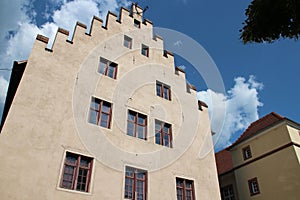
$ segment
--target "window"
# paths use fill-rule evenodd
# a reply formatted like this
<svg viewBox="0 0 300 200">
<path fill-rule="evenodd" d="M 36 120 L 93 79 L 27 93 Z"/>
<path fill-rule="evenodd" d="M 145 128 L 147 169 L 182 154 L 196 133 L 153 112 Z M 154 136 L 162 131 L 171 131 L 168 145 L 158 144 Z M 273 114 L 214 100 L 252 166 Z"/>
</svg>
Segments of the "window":
<svg viewBox="0 0 300 200">
<path fill-rule="evenodd" d="M 260 193 L 259 187 L 258 183 L 257 178 L 253 178 L 253 179 L 248 180 L 248 182 L 250 194 L 252 196 Z"/>
<path fill-rule="evenodd" d="M 144 170 L 137 169 L 130 167 L 126 167 L 125 178 L 125 195 L 124 193 L 125 199 L 140 200 L 146 200 L 147 198 L 147 172 Z"/>
<path fill-rule="evenodd" d="M 128 37 L 129 36 L 124 35 L 124 41 L 123 45 L 128 48 L 131 49 L 132 47 L 132 38 Z"/>
<path fill-rule="evenodd" d="M 147 116 L 130 110 L 128 112 L 128 118 L 127 131 L 127 135 L 128 135 L 142 139 L 146 140 L 147 124 Z"/>
<path fill-rule="evenodd" d="M 252 157 L 252 155 L 251 151 L 250 146 L 248 146 L 242 149 L 243 153 L 244 160 L 248 159 Z"/>
<path fill-rule="evenodd" d="M 102 127 L 109 128 L 110 128 L 112 112 L 112 107 L 111 103 L 92 97 L 91 101 L 90 110 L 89 121 L 90 123 L 98 125 Z"/>
<path fill-rule="evenodd" d="M 177 200 L 195 200 L 194 187 L 194 182 L 191 180 L 184 179 L 180 178 L 176 178 L 176 184 L 177 196 Z"/>
<path fill-rule="evenodd" d="M 135 19 L 134 20 L 134 25 L 136 28 L 140 28 L 141 23 L 139 23 L 141 22 Z"/>
<path fill-rule="evenodd" d="M 98 71 L 99 73 L 114 79 L 116 79 L 117 71 L 117 66 L 118 66 L 117 64 L 110 61 L 106 59 L 101 57 L 100 59 L 99 68 L 98 66 Z"/>
<path fill-rule="evenodd" d="M 149 47 L 143 44 L 142 45 L 141 54 L 147 57 L 149 57 Z"/>
<path fill-rule="evenodd" d="M 221 188 L 221 192 L 222 200 L 235 200 L 234 196 L 233 187 L 232 185 L 228 185 L 228 186 Z"/>
<path fill-rule="evenodd" d="M 170 86 L 168 86 L 162 83 L 158 82 L 156 82 L 156 88 L 157 96 L 159 96 L 165 99 L 170 100 L 171 100 L 171 91 Z"/>
<path fill-rule="evenodd" d="M 158 144 L 168 147 L 172 148 L 172 132 L 171 125 L 167 123 L 159 121 L 160 120 L 155 120 L 155 143 Z"/>
<path fill-rule="evenodd" d="M 66 155 L 62 174 L 62 178 L 60 186 L 62 188 L 73 190 L 75 190 L 85 192 L 89 192 L 89 188 L 91 177 L 92 170 L 93 160 L 92 158 L 72 153 L 66 151 Z"/>
</svg>

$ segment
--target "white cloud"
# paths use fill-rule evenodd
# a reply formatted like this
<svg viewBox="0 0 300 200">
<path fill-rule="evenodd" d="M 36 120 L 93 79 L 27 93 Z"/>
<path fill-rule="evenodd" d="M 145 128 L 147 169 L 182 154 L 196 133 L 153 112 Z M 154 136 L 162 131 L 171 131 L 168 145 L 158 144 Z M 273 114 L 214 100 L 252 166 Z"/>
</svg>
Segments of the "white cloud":
<svg viewBox="0 0 300 200">
<path fill-rule="evenodd" d="M 5 80 L 3 76 L 0 76 L 0 103 L 3 104 L 5 100 L 6 96 L 6 93 L 8 85 L 8 81 L 6 79 Z"/>
<path fill-rule="evenodd" d="M 48 2 L 58 6 L 58 10 L 49 10 L 43 11 L 48 20 L 52 19 L 52 22 L 49 21 L 38 27 L 30 17 L 34 16 L 37 12 L 33 9 L 32 0 L 12 0 L 8 1 L 0 1 L 0 23 L 1 27 L 0 34 L 0 57 L 1 61 L 0 68 L 5 69 L 12 67 L 13 61 L 18 60 L 23 60 L 28 59 L 29 55 L 37 34 L 42 34 L 50 39 L 48 46 L 51 48 L 57 29 L 57 27 L 61 27 L 70 31 L 71 36 L 77 20 L 89 26 L 94 15 L 99 16 L 104 19 L 108 10 L 113 12 L 117 12 L 121 6 L 129 6 L 131 2 L 127 0 L 76 0 L 72 1 L 62 0 L 51 0 Z M 6 95 L 7 85 L 4 84 L 3 80 L 9 80 L 9 71 L 5 70 L 1 70 L 0 73 L 0 90 L 1 94 Z"/>
<path fill-rule="evenodd" d="M 217 93 L 209 89 L 206 91 L 202 91 L 198 93 L 198 98 L 208 104 L 211 121 L 212 130 L 217 132 L 213 137 L 216 150 L 219 150 L 231 144 L 235 140 L 237 136 L 235 134 L 246 129 L 250 124 L 252 122 L 258 119 L 258 108 L 263 105 L 259 100 L 258 95 L 258 91 L 263 88 L 263 84 L 256 81 L 254 76 L 250 76 L 248 80 L 242 77 L 235 78 L 235 85 L 231 89 L 227 91 L 227 94 Z"/>
<path fill-rule="evenodd" d="M 60 27 L 70 31 L 71 34 L 77 21 L 79 21 L 87 25 L 90 25 L 92 18 L 94 15 L 98 16 L 99 12 L 99 10 L 97 6 L 97 3 L 91 0 L 77 0 L 70 2 L 66 3 L 62 6 L 60 10 L 56 10 L 53 15 L 53 20 L 56 25 Z"/>
<path fill-rule="evenodd" d="M 49 11 L 45 14 L 50 16 L 53 22 L 47 22 L 39 27 L 31 21 L 31 19 L 26 14 L 25 5 L 30 5 L 30 0 L 12 0 L 12 3 L 7 3 L 2 1 L 0 6 L 1 8 L 0 20 L 2 29 L 0 31 L 1 48 L 0 52 L 0 56 L 2 60 L 0 68 L 10 68 L 14 60 L 22 60 L 27 59 L 36 36 L 38 33 L 50 38 L 48 47 L 51 47 L 53 41 L 58 27 L 61 27 L 70 31 L 70 37 L 72 36 L 73 30 L 77 21 L 79 21 L 89 26 L 94 15 L 104 18 L 109 10 L 115 13 L 122 6 L 128 6 L 131 2 L 127 0 L 77 0 L 73 1 L 59 0 L 51 0 L 51 2 L 61 5 L 58 10 Z M 12 30 L 15 34 L 7 38 L 8 32 Z M 28 9 L 33 7 L 27 6 Z M 30 10 L 31 13 L 36 11 Z"/>
</svg>

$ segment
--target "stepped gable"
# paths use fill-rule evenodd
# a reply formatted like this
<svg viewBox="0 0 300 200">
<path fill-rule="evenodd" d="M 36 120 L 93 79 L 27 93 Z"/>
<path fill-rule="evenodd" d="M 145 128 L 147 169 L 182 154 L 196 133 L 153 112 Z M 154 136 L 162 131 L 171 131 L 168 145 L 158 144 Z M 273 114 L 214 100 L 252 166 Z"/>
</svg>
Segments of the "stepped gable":
<svg viewBox="0 0 300 200">
<path fill-rule="evenodd" d="M 215 155 L 216 162 L 218 174 L 219 175 L 223 174 L 233 169 L 233 164 L 232 159 L 231 152 L 226 149 L 222 150 L 217 153 Z"/>
<path fill-rule="evenodd" d="M 286 118 L 274 112 L 272 112 L 267 115 L 263 117 L 252 123 L 251 124 L 236 141 L 230 146 L 227 148 L 229 149 L 247 139 L 255 135 L 260 131 L 276 123 L 285 119 L 287 119 Z"/>
</svg>

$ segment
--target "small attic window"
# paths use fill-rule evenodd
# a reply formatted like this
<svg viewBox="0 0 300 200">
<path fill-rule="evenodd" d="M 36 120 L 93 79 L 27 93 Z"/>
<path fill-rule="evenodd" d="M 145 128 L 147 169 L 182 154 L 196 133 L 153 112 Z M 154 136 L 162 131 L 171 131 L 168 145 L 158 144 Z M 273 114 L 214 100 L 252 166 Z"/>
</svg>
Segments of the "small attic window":
<svg viewBox="0 0 300 200">
<path fill-rule="evenodd" d="M 124 35 L 124 39 L 123 46 L 128 48 L 131 49 L 132 47 L 132 38 L 128 37 L 129 36 Z"/>
<path fill-rule="evenodd" d="M 143 44 L 142 43 L 141 54 L 147 57 L 149 57 L 149 47 Z"/>
<path fill-rule="evenodd" d="M 141 22 L 135 19 L 134 20 L 134 25 L 136 28 L 140 28 Z"/>
</svg>

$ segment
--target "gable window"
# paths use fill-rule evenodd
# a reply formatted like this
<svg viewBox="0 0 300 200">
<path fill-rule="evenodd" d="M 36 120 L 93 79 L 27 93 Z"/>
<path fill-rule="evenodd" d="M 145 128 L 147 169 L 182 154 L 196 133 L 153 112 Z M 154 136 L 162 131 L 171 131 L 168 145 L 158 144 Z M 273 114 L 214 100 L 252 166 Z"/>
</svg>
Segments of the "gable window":
<svg viewBox="0 0 300 200">
<path fill-rule="evenodd" d="M 233 187 L 232 185 L 228 185 L 228 186 L 221 188 L 221 192 L 222 200 L 235 200 L 234 196 Z"/>
<path fill-rule="evenodd" d="M 118 65 L 115 63 L 108 60 L 104 58 L 100 57 L 100 60 L 98 70 L 99 73 L 114 79 L 116 79 L 117 73 L 117 69 Z"/>
<path fill-rule="evenodd" d="M 127 135 L 129 135 L 133 137 L 135 137 L 146 140 L 147 134 L 147 116 L 134 111 L 129 110 L 128 112 L 127 129 Z"/>
<path fill-rule="evenodd" d="M 159 121 L 160 120 L 155 120 L 155 143 L 158 144 L 168 147 L 172 148 L 172 132 L 171 125 L 167 123 Z"/>
<path fill-rule="evenodd" d="M 147 171 L 134 168 L 130 167 L 126 167 L 125 178 L 125 193 L 124 195 L 125 199 L 140 200 L 146 200 L 147 198 Z"/>
<path fill-rule="evenodd" d="M 165 99 L 170 100 L 171 100 L 171 91 L 170 86 L 168 86 L 164 84 L 157 81 L 156 84 L 156 90 L 157 96 L 159 96 Z"/>
<path fill-rule="evenodd" d="M 110 128 L 112 113 L 112 104 L 103 100 L 98 99 L 92 96 L 90 108 L 89 121 L 90 123 L 98 125 L 102 127 L 109 128 Z"/>
<path fill-rule="evenodd" d="M 128 48 L 131 49 L 132 47 L 132 38 L 128 37 L 129 36 L 124 35 L 124 41 L 123 45 Z"/>
<path fill-rule="evenodd" d="M 149 47 L 143 44 L 142 45 L 141 54 L 147 57 L 149 57 Z"/>
<path fill-rule="evenodd" d="M 194 183 L 192 180 L 189 180 L 180 178 L 176 178 L 176 184 L 177 200 L 195 200 Z"/>
<path fill-rule="evenodd" d="M 250 146 L 246 146 L 246 147 L 242 149 L 243 155 L 244 160 L 246 160 L 252 157 L 252 155 L 251 151 Z"/>
<path fill-rule="evenodd" d="M 250 194 L 252 196 L 260 193 L 258 182 L 257 178 L 253 178 L 253 179 L 248 180 L 248 182 Z"/>
<path fill-rule="evenodd" d="M 62 188 L 73 190 L 75 190 L 85 192 L 89 192 L 89 188 L 90 184 L 92 169 L 93 162 L 93 158 L 88 157 L 69 152 L 66 152 L 66 156 L 65 158 L 61 181 L 60 186 Z"/>
<path fill-rule="evenodd" d="M 140 28 L 141 22 L 135 19 L 134 20 L 134 25 L 136 28 Z"/>
</svg>

